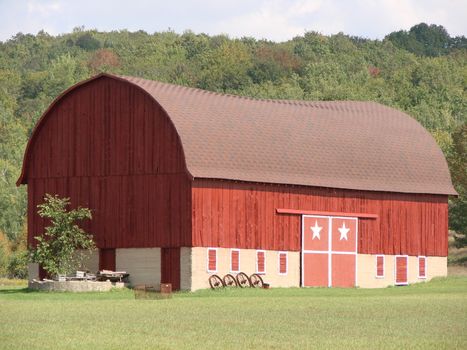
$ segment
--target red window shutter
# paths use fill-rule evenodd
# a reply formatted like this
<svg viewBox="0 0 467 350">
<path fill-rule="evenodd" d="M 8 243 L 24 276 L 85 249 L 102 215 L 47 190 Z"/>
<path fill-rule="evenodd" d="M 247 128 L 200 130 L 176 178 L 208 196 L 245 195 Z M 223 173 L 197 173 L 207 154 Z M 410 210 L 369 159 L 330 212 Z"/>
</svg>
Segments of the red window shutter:
<svg viewBox="0 0 467 350">
<path fill-rule="evenodd" d="M 239 251 L 235 250 L 232 250 L 231 253 L 231 271 L 235 272 L 239 271 Z"/>
<path fill-rule="evenodd" d="M 382 256 L 377 256 L 377 277 L 384 277 L 384 257 Z"/>
<path fill-rule="evenodd" d="M 425 278 L 426 276 L 426 258 L 424 257 L 419 257 L 419 277 L 421 278 Z"/>
<path fill-rule="evenodd" d="M 400 256 L 396 257 L 396 284 L 403 285 L 408 283 L 407 274 L 407 257 L 405 256 Z"/>
<path fill-rule="evenodd" d="M 279 273 L 282 274 L 286 274 L 287 272 L 287 254 L 285 253 L 280 253 L 279 258 Z"/>
<path fill-rule="evenodd" d="M 260 273 L 264 273 L 265 271 L 265 253 L 261 251 L 262 252 L 257 252 L 257 272 Z"/>
<path fill-rule="evenodd" d="M 208 270 L 211 271 L 216 271 L 217 269 L 217 251 L 214 249 L 209 249 L 208 252 Z"/>
</svg>

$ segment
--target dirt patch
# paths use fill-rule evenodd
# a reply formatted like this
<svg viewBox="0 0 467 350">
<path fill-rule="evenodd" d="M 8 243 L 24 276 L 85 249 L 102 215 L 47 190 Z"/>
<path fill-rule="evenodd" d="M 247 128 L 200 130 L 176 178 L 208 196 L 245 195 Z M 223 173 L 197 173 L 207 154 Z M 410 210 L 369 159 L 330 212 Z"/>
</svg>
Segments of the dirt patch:
<svg viewBox="0 0 467 350">
<path fill-rule="evenodd" d="M 467 276 L 467 247 L 459 248 L 455 248 L 455 242 L 454 237 L 455 233 L 453 231 L 449 231 L 448 240 L 448 245 L 449 249 L 448 254 L 448 276 Z"/>
<path fill-rule="evenodd" d="M 450 265 L 452 266 L 448 266 L 448 276 L 467 276 L 467 268 L 466 266 L 458 265 Z"/>
<path fill-rule="evenodd" d="M 454 267 L 458 265 L 461 265 L 456 270 L 462 269 L 462 267 L 467 268 L 467 247 L 457 248 L 455 246 L 454 236 L 454 232 L 453 231 L 449 231 L 448 242 L 448 248 L 449 246 L 448 255 L 448 265 Z"/>
</svg>

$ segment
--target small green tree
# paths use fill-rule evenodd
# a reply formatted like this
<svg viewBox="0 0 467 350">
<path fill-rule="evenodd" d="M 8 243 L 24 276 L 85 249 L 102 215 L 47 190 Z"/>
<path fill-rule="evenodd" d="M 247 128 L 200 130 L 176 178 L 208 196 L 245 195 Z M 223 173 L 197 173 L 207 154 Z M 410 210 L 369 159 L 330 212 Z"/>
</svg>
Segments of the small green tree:
<svg viewBox="0 0 467 350">
<path fill-rule="evenodd" d="M 457 235 L 455 238 L 455 245 L 459 248 L 467 246 L 467 123 L 464 123 L 457 128 L 452 134 L 453 144 L 453 149 L 448 158 L 453 182 L 459 195 L 457 198 L 451 198 L 450 203 L 449 214 L 450 228 L 456 231 Z"/>
<path fill-rule="evenodd" d="M 31 249 L 31 255 L 32 261 L 40 264 L 51 276 L 55 276 L 70 273 L 79 266 L 88 252 L 96 247 L 91 234 L 86 233 L 83 229 L 78 226 L 76 222 L 79 221 L 92 218 L 91 211 L 87 208 L 78 207 L 77 209 L 69 210 L 67 208 L 70 204 L 70 198 L 61 198 L 47 194 L 44 198 L 44 203 L 38 205 L 38 214 L 42 217 L 50 219 L 51 223 L 46 227 L 43 235 L 35 237 L 37 244 L 35 248 Z"/>
</svg>

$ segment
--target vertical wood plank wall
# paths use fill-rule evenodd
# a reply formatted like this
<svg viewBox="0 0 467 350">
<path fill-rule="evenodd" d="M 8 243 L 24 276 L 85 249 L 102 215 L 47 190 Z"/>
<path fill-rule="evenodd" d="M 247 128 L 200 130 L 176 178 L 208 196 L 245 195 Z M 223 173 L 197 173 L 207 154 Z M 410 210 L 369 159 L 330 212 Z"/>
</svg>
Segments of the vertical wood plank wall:
<svg viewBox="0 0 467 350">
<path fill-rule="evenodd" d="M 103 77 L 90 84 L 82 86 L 66 95 L 51 111 L 35 140 L 30 158 L 27 162 L 29 243 L 34 243 L 33 237 L 43 232 L 45 222 L 36 213 L 38 204 L 42 202 L 45 193 L 71 197 L 73 207 L 84 206 L 92 209 L 93 219 L 82 226 L 94 235 L 99 248 L 144 247 L 168 247 L 189 246 L 191 242 L 191 199 L 190 180 L 186 171 L 182 148 L 175 130 L 167 116 L 152 99 L 136 88 L 124 83 Z"/>
<path fill-rule="evenodd" d="M 115 271 L 116 267 L 116 250 L 114 249 L 99 249 L 99 270 L 108 270 Z"/>
<path fill-rule="evenodd" d="M 172 290 L 180 290 L 180 270 L 181 272 L 180 264 L 180 248 L 161 248 L 161 283 L 172 283 Z"/>
<path fill-rule="evenodd" d="M 26 176 L 28 184 L 28 242 L 34 244 L 33 237 L 42 233 L 46 222 L 37 215 L 37 205 L 42 202 L 45 192 L 70 197 L 74 206 L 85 206 L 92 209 L 94 218 L 82 226 L 94 235 L 99 248 L 202 246 L 300 251 L 300 216 L 277 214 L 275 208 L 345 212 L 362 212 L 379 214 L 378 220 L 359 220 L 359 252 L 371 254 L 399 254 L 437 256 L 447 256 L 447 196 L 406 194 L 343 190 L 198 179 L 192 182 L 186 170 L 182 147 L 175 129 L 163 110 L 149 97 L 134 86 L 106 77 L 101 77 L 70 92 L 52 108 L 37 135 L 27 161 Z"/>
<path fill-rule="evenodd" d="M 440 256 L 447 256 L 448 211 L 447 196 L 437 195 L 424 195 L 314 188 L 310 187 L 245 183 L 241 182 L 197 179 L 193 182 L 192 199 L 193 211 L 192 224 L 193 246 L 220 247 L 300 251 L 301 219 L 299 215 L 285 215 L 276 213 L 275 208 L 345 212 L 373 213 L 379 215 L 378 219 L 359 219 L 359 233 L 358 252 L 368 254 L 398 254 Z"/>
</svg>

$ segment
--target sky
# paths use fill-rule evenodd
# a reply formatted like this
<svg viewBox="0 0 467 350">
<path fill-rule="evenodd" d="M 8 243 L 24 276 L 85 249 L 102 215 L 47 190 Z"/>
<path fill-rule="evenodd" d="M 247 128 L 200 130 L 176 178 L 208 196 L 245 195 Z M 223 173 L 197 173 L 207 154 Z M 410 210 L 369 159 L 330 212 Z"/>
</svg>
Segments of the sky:
<svg viewBox="0 0 467 350">
<path fill-rule="evenodd" d="M 76 27 L 106 31 L 126 29 L 132 31 L 143 30 L 149 33 L 171 29 L 178 33 L 190 30 L 196 33 L 206 33 L 211 35 L 224 34 L 237 38 L 246 36 L 277 41 L 285 41 L 309 31 L 314 31 L 328 35 L 340 32 L 372 39 L 381 39 L 390 32 L 403 29 L 408 30 L 412 26 L 421 22 L 443 25 L 451 36 L 467 35 L 467 0 L 226 0 L 51 0 L 0 0 L 0 41 L 5 41 L 19 32 L 36 34 L 40 29 L 54 35 L 70 32 Z"/>
</svg>

